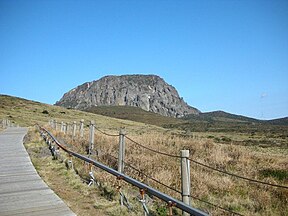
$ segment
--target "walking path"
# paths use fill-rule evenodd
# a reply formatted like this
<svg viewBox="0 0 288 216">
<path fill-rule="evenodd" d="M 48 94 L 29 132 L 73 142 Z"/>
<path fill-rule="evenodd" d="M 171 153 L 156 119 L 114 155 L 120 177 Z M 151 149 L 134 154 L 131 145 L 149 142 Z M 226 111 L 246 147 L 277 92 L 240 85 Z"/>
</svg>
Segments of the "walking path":
<svg viewBox="0 0 288 216">
<path fill-rule="evenodd" d="M 39 176 L 32 164 L 28 154 L 23 144 L 23 139 L 28 130 L 24 128 L 9 128 L 0 133 L 0 216 L 13 215 L 26 215 L 37 216 L 39 215 L 76 216 L 66 205 L 44 182 Z"/>
</svg>

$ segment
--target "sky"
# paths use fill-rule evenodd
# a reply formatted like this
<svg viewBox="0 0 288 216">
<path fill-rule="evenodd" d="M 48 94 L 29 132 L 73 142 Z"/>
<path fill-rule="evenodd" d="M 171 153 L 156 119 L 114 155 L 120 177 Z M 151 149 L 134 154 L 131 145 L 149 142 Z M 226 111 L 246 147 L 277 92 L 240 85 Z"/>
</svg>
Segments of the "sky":
<svg viewBox="0 0 288 216">
<path fill-rule="evenodd" d="M 179 94 L 187 103 L 203 112 L 219 110 L 260 119 L 274 119 L 288 116 L 288 0 L 114 0 L 34 0 L 0 0 L 0 94 L 7 94 L 45 103 L 53 104 L 62 97 L 64 93 L 85 82 L 97 80 L 106 75 L 141 74 L 157 74 L 177 89 Z"/>
</svg>

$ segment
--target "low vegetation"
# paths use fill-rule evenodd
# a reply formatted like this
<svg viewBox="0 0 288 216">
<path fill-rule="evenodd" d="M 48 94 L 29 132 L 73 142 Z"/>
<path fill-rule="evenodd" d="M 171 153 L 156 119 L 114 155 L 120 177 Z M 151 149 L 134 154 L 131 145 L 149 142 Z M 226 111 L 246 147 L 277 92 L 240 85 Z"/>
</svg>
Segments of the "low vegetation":
<svg viewBox="0 0 288 216">
<path fill-rule="evenodd" d="M 37 122 L 44 125 L 52 118 L 59 122 L 63 121 L 70 122 L 85 119 L 86 124 L 91 119 L 96 120 L 96 127 L 111 134 L 117 134 L 120 127 L 124 126 L 127 132 L 127 136 L 139 143 L 159 151 L 179 156 L 181 149 L 188 149 L 192 159 L 216 168 L 250 178 L 275 184 L 288 186 L 288 169 L 287 126 L 276 127 L 268 126 L 262 130 L 260 127 L 256 130 L 249 128 L 241 130 L 204 130 L 194 131 L 190 128 L 182 131 L 180 127 L 170 128 L 164 128 L 136 122 L 111 118 L 93 114 L 51 106 L 5 96 L 1 96 L 0 105 L 0 118 L 6 118 L 26 126 Z M 224 208 L 245 215 L 285 215 L 288 211 L 288 190 L 250 182 L 216 172 L 191 162 L 191 187 L 192 205 L 213 215 L 231 215 L 220 209 L 204 203 L 203 201 L 211 202 Z M 66 170 L 64 163 L 51 160 L 51 156 L 43 153 L 45 146 L 39 139 L 38 135 L 33 135 L 35 140 L 27 144 L 28 150 L 34 158 L 34 163 L 40 174 L 49 181 L 53 182 L 55 177 L 62 180 L 71 190 L 71 195 L 75 191 L 82 191 L 85 197 L 91 197 L 90 201 L 86 200 L 90 207 L 80 202 L 82 194 L 72 195 L 63 198 L 75 212 L 85 212 L 84 216 L 95 214 L 84 210 L 87 208 L 98 209 L 105 215 L 110 215 L 124 214 L 131 215 L 126 209 L 117 210 L 118 196 L 115 186 L 117 180 L 113 176 L 94 168 L 95 178 L 103 185 L 99 188 L 88 187 L 83 181 L 88 179 L 88 172 L 80 161 L 74 161 L 76 171 Z M 125 173 L 154 187 L 176 198 L 182 199 L 178 194 L 156 183 L 143 174 L 144 173 L 180 191 L 180 164 L 179 159 L 157 154 L 144 149 L 132 142 L 126 139 L 126 160 Z M 109 137 L 96 130 L 95 137 L 95 147 L 96 151 L 93 157 L 112 167 L 117 168 L 118 144 L 118 137 Z M 71 139 L 71 135 L 64 134 L 49 128 L 56 137 L 62 142 L 75 151 L 86 154 L 88 135 L 87 128 L 84 139 Z M 139 191 L 123 183 L 123 189 L 137 210 L 132 214 L 143 214 L 137 198 Z M 147 204 L 154 215 L 166 215 L 166 207 L 161 201 L 157 200 Z M 57 187 L 58 183 L 50 183 L 51 188 Z M 131 168 L 129 164 L 141 171 L 141 173 Z M 73 209 L 73 205 L 78 206 L 79 210 Z M 108 199 L 114 208 L 110 209 Z M 181 213 L 175 210 L 174 215 Z M 101 197 L 93 197 L 93 193 Z M 48 113 L 42 113 L 45 109 Z"/>
<path fill-rule="evenodd" d="M 288 165 L 287 161 L 288 149 L 282 149 L 278 151 L 273 147 L 264 148 L 255 146 L 244 146 L 228 144 L 216 143 L 210 139 L 195 137 L 188 138 L 174 134 L 163 134 L 155 132 L 148 134 L 130 134 L 129 137 L 136 141 L 156 150 L 178 156 L 181 149 L 189 149 L 193 159 L 213 167 L 253 179 L 256 179 L 274 184 L 287 185 L 287 171 Z M 215 172 L 191 162 L 191 174 L 192 196 L 215 204 L 223 207 L 229 210 L 245 215 L 284 215 L 287 210 L 288 198 L 287 189 L 276 188 L 250 182 Z M 181 191 L 180 178 L 180 160 L 153 153 L 138 146 L 126 139 L 126 160 L 127 164 L 125 170 L 127 174 L 156 188 L 174 197 L 181 198 L 178 194 L 156 183 L 142 174 L 144 173 L 156 179 L 167 185 Z M 117 168 L 117 162 L 118 142 L 117 137 L 109 137 L 98 132 L 95 137 L 98 154 L 93 157 L 98 160 L 112 167 Z M 213 215 L 229 215 L 229 213 L 213 207 L 195 199 L 192 199 L 193 206 L 197 207 L 206 211 Z M 70 136 L 64 135 L 51 129 L 58 137 L 72 144 L 75 149 L 85 154 L 88 143 L 73 141 Z M 101 182 L 108 182 L 112 185 L 115 184 L 115 177 L 109 175 L 104 172 L 98 170 L 95 173 L 96 178 Z M 129 164 L 141 171 L 141 173 L 130 168 Z"/>
</svg>

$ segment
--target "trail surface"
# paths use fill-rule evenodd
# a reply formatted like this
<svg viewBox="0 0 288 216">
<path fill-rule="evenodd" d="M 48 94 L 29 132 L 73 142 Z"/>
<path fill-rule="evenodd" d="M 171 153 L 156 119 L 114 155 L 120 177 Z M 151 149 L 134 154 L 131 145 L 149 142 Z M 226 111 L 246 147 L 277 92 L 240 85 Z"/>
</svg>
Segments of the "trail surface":
<svg viewBox="0 0 288 216">
<path fill-rule="evenodd" d="M 35 169 L 23 144 L 23 139 L 27 132 L 27 128 L 9 128 L 0 133 L 0 216 L 13 215 L 26 215 L 37 216 L 39 215 L 76 216 L 66 205 L 44 182 L 39 176 Z"/>
</svg>

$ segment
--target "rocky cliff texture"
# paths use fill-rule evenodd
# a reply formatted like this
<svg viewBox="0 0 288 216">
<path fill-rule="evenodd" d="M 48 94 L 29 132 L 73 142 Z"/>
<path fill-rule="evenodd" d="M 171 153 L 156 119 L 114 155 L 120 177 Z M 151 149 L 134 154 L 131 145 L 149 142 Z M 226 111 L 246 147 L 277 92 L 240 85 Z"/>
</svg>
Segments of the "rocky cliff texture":
<svg viewBox="0 0 288 216">
<path fill-rule="evenodd" d="M 55 104 L 63 107 L 84 110 L 93 106 L 109 105 L 132 106 L 139 107 L 147 111 L 158 113 L 165 116 L 180 117 L 190 114 L 198 114 L 199 111 L 185 103 L 183 99 L 179 97 L 177 90 L 172 86 L 168 84 L 160 77 L 153 75 L 124 75 L 122 76 L 107 76 L 95 81 L 85 83 L 75 88 L 64 94 L 64 96 Z"/>
</svg>

